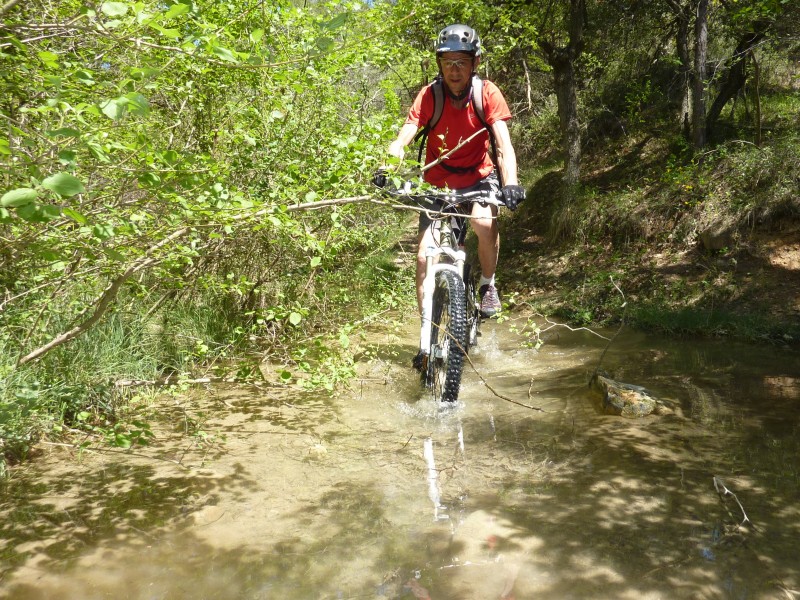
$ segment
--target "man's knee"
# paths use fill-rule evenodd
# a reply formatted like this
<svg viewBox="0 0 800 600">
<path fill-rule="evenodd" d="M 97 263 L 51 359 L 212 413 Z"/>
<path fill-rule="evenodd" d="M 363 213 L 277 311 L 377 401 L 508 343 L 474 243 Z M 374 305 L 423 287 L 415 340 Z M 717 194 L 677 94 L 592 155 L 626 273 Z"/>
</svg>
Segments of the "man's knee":
<svg viewBox="0 0 800 600">
<path fill-rule="evenodd" d="M 472 227 L 475 233 L 479 238 L 483 239 L 495 236 L 497 231 L 494 220 L 486 218 L 473 218 L 471 221 Z"/>
</svg>

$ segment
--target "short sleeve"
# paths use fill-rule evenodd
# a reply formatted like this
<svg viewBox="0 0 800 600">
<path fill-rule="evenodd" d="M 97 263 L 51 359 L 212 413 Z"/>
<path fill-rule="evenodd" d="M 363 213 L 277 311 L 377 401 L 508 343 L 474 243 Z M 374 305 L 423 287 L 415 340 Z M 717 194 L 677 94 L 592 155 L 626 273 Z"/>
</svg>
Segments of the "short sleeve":
<svg viewBox="0 0 800 600">
<path fill-rule="evenodd" d="M 502 93 L 496 85 L 490 81 L 484 80 L 483 93 L 484 111 L 487 125 L 491 125 L 498 121 L 512 119 L 512 114 Z"/>
<path fill-rule="evenodd" d="M 433 115 L 434 107 L 433 93 L 429 84 L 419 92 L 416 97 L 414 102 L 409 110 L 405 124 L 413 124 L 419 127 L 423 127 L 429 122 Z"/>
</svg>

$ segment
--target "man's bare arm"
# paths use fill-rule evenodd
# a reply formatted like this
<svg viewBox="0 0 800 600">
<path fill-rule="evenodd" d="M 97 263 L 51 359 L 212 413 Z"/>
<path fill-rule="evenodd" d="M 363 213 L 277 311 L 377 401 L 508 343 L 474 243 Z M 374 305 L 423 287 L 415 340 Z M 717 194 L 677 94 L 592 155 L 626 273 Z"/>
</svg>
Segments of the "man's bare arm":
<svg viewBox="0 0 800 600">
<path fill-rule="evenodd" d="M 418 129 L 417 125 L 411 123 L 407 123 L 402 126 L 397 138 L 389 145 L 388 152 L 391 155 L 402 159 L 404 155 L 404 149 L 415 137 Z"/>
<path fill-rule="evenodd" d="M 502 177 L 503 185 L 518 185 L 517 162 L 516 155 L 511 140 L 509 131 L 506 122 L 501 119 L 491 125 L 495 138 L 499 163 L 498 168 Z"/>
</svg>

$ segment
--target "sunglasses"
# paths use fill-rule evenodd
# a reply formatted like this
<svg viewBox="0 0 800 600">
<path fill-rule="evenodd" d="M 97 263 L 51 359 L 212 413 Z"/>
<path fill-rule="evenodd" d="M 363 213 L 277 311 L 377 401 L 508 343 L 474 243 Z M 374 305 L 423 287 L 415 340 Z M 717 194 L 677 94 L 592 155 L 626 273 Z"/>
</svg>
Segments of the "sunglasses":
<svg viewBox="0 0 800 600">
<path fill-rule="evenodd" d="M 454 69 L 461 70 L 467 66 L 471 66 L 473 61 L 465 59 L 450 60 L 448 59 L 441 59 L 442 68 L 450 69 Z"/>
</svg>

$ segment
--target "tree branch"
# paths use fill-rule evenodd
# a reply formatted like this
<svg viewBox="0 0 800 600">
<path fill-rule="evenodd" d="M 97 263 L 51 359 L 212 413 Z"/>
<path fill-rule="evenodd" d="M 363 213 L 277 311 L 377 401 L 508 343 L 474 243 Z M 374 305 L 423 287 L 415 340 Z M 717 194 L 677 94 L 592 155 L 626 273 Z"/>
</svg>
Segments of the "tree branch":
<svg viewBox="0 0 800 600">
<path fill-rule="evenodd" d="M 17 4 L 22 0 L 10 0 L 0 8 L 0 17 L 2 17 L 8 12 Z"/>
<path fill-rule="evenodd" d="M 158 262 L 152 255 L 166 245 L 189 232 L 192 228 L 186 227 L 174 232 L 147 250 L 144 255 L 130 264 L 122 274 L 118 275 L 94 301 L 79 316 L 84 315 L 93 305 L 94 309 L 88 318 L 71 329 L 57 336 L 49 342 L 20 358 L 17 363 L 17 367 L 39 358 L 51 350 L 77 337 L 89 329 L 100 320 L 116 297 L 124 282 L 135 273 L 152 264 Z"/>
</svg>

